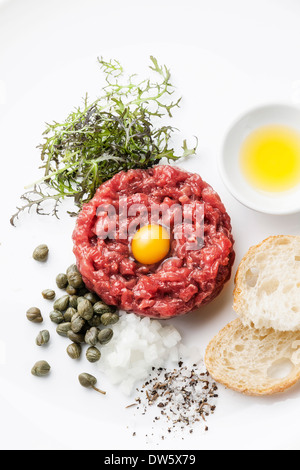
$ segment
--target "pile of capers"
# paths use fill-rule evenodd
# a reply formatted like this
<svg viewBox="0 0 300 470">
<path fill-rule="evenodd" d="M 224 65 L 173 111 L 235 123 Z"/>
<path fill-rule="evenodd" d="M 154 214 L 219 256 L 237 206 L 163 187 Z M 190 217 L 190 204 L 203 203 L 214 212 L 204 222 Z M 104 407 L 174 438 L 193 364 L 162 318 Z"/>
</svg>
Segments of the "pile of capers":
<svg viewBox="0 0 300 470">
<path fill-rule="evenodd" d="M 67 269 L 66 273 L 61 273 L 57 275 L 56 280 L 57 287 L 66 291 L 66 294 L 56 300 L 53 305 L 53 310 L 50 314 L 51 321 L 57 324 L 56 332 L 62 336 L 68 337 L 72 342 L 67 348 L 68 355 L 73 359 L 77 359 L 81 356 L 83 343 L 89 346 L 86 352 L 86 357 L 88 361 L 93 363 L 98 361 L 101 357 L 101 353 L 96 344 L 105 345 L 113 338 L 113 330 L 107 326 L 117 323 L 119 319 L 116 309 L 103 303 L 97 295 L 86 288 L 83 282 L 82 277 L 76 265 L 74 264 Z"/>
<path fill-rule="evenodd" d="M 56 294 L 54 290 L 50 289 L 45 289 L 42 293 L 43 298 L 49 300 L 53 300 L 53 309 L 50 314 L 51 321 L 56 324 L 56 332 L 61 336 L 67 337 L 71 342 L 67 347 L 66 351 L 70 358 L 75 359 L 81 358 L 83 344 L 88 346 L 86 352 L 86 357 L 89 362 L 94 363 L 100 360 L 101 356 L 99 345 L 105 345 L 113 338 L 113 330 L 108 327 L 118 322 L 119 318 L 115 307 L 106 305 L 97 295 L 86 288 L 81 275 L 76 265 L 72 264 L 65 273 L 61 273 L 56 276 L 56 284 L 59 289 L 65 290 L 66 294 L 55 300 Z M 32 374 L 38 376 L 43 376 L 48 374 L 51 368 L 46 361 L 38 361 L 32 369 Z M 43 318 L 40 309 L 36 307 L 32 307 L 26 313 L 28 320 L 35 323 L 43 323 Z M 33 258 L 38 261 L 46 261 L 49 251 L 47 245 L 41 245 L 34 250 Z M 36 339 L 36 345 L 42 346 L 48 343 L 50 339 L 50 333 L 46 330 L 41 330 Z M 93 383 L 90 387 L 95 388 Z M 84 376 L 89 374 L 80 374 Z"/>
</svg>

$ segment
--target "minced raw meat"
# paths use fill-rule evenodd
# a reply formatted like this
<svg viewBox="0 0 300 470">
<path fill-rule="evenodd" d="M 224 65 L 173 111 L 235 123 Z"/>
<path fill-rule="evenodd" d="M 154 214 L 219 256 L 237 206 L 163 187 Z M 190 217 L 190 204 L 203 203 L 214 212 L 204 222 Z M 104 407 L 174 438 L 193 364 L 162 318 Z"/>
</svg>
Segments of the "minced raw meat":
<svg viewBox="0 0 300 470">
<path fill-rule="evenodd" d="M 99 187 L 93 199 L 84 205 L 78 217 L 73 236 L 75 254 L 79 270 L 87 287 L 98 294 L 106 304 L 114 305 L 123 310 L 155 318 L 168 318 L 190 312 L 211 301 L 220 293 L 224 285 L 230 278 L 235 255 L 233 249 L 234 240 L 231 231 L 231 221 L 217 193 L 196 174 L 187 172 L 175 166 L 159 165 L 147 170 L 133 170 L 119 173 Z M 149 210 L 144 215 L 143 224 L 151 223 L 150 209 L 153 204 L 164 204 L 170 208 L 168 213 L 171 239 L 171 248 L 167 258 L 154 265 L 143 265 L 136 261 L 131 254 L 131 236 L 124 237 L 125 231 L 142 214 L 130 215 L 130 206 L 141 204 Z M 204 243 L 199 249 L 188 250 L 188 234 L 184 233 L 180 239 L 175 236 L 178 226 L 174 221 L 173 207 L 187 205 L 192 208 L 197 204 L 202 204 L 204 209 Z M 115 239 L 99 237 L 99 233 L 110 232 L 116 222 Z M 123 222 L 121 208 L 125 198 L 127 202 L 127 216 Z M 108 207 L 113 207 L 117 218 L 111 217 Z M 191 217 L 194 223 L 194 213 L 191 209 Z M 99 213 L 99 206 L 105 209 Z"/>
</svg>

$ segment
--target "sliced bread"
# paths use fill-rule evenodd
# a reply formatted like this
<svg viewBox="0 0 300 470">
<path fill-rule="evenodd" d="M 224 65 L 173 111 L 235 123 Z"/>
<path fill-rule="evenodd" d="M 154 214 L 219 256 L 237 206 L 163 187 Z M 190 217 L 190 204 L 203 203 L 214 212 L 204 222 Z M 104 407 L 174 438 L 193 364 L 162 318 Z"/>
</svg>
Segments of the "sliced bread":
<svg viewBox="0 0 300 470">
<path fill-rule="evenodd" d="M 234 304 L 233 308 L 240 318 L 243 324 L 257 328 L 266 329 L 272 328 L 279 331 L 293 331 L 300 330 L 300 236 L 275 236 L 267 239 L 260 244 L 251 248 L 241 262 L 236 275 L 235 281 Z"/>
<path fill-rule="evenodd" d="M 236 319 L 223 328 L 212 340 L 206 349 L 205 362 L 208 371 L 216 381 L 236 391 L 255 396 L 268 395 L 284 391 L 294 385 L 300 378 L 300 332 L 277 332 L 270 329 L 267 335 L 256 329 L 242 325 L 240 319 Z"/>
</svg>

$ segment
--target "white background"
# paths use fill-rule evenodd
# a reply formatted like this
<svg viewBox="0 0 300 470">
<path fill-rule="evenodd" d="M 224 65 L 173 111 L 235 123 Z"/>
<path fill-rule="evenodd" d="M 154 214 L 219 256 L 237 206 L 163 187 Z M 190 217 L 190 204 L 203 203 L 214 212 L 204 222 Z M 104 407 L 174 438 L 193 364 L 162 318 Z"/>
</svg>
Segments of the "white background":
<svg viewBox="0 0 300 470">
<path fill-rule="evenodd" d="M 12 0 L 0 2 L 0 181 L 1 220 L 0 241 L 1 290 L 0 357 L 0 448 L 5 449 L 180 449 L 299 449 L 300 386 L 280 396 L 260 399 L 245 397 L 221 387 L 218 409 L 210 420 L 208 433 L 195 433 L 184 440 L 171 438 L 161 442 L 159 435 L 146 439 L 153 422 L 146 417 L 134 416 L 134 411 L 124 410 L 129 400 L 97 374 L 97 369 L 84 360 L 72 362 L 65 353 L 66 343 L 63 338 L 56 336 L 48 318 L 49 304 L 41 299 L 41 289 L 54 287 L 55 275 L 73 262 L 71 236 L 75 220 L 62 214 L 61 220 L 25 214 L 14 229 L 8 224 L 24 186 L 39 178 L 39 152 L 35 146 L 40 143 L 45 121 L 62 120 L 73 107 L 79 105 L 86 91 L 94 98 L 101 92 L 102 79 L 96 57 L 118 58 L 130 73 L 143 72 L 145 76 L 151 53 L 170 67 L 174 83 L 183 97 L 180 110 L 175 113 L 173 124 L 180 129 L 180 135 L 192 144 L 194 134 L 199 138 L 198 156 L 183 164 L 185 168 L 200 173 L 220 194 L 232 218 L 237 257 L 235 268 L 249 247 L 270 235 L 281 234 L 299 234 L 300 225 L 299 214 L 281 217 L 268 216 L 246 209 L 231 197 L 218 176 L 216 161 L 227 129 L 239 114 L 263 103 L 300 103 L 300 5 L 298 0 L 157 0 L 148 1 L 138 0 Z M 201 311 L 173 321 L 182 334 L 185 343 L 198 345 L 203 353 L 211 337 L 235 315 L 232 309 L 233 278 L 220 297 Z M 32 305 L 41 306 L 45 319 L 44 326 L 53 332 L 51 344 L 43 350 L 37 349 L 34 339 L 41 326 L 29 324 L 24 313 Z M 84 370 L 98 376 L 100 385 L 109 390 L 106 397 L 78 386 L 77 375 Z M 29 373 L 35 360 L 44 359 L 50 361 L 53 371 L 46 380 L 38 380 Z M 32 248 L 41 243 L 48 243 L 51 253 L 46 265 L 38 264 L 31 259 Z"/>
</svg>

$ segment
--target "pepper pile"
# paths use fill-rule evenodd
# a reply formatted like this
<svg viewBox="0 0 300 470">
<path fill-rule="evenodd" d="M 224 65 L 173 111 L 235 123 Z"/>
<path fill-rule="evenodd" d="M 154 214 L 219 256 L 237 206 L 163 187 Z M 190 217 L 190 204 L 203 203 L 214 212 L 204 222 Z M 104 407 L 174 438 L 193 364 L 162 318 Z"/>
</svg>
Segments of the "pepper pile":
<svg viewBox="0 0 300 470">
<path fill-rule="evenodd" d="M 152 422 L 159 427 L 160 434 L 163 441 L 166 435 L 185 431 L 191 434 L 196 430 L 203 429 L 208 432 L 207 418 L 215 412 L 218 395 L 218 388 L 215 382 L 213 381 L 202 362 L 191 367 L 185 365 L 180 361 L 177 368 L 170 371 L 164 368 L 154 369 L 153 367 L 151 376 L 138 391 L 139 394 L 134 405 L 129 405 L 129 407 L 136 405 L 136 409 L 144 416 L 152 408 L 156 406 L 158 412 Z M 157 430 L 151 434 L 157 436 Z M 151 438 L 150 434 L 145 436 Z M 132 434 L 136 435 L 136 431 Z"/>
</svg>

